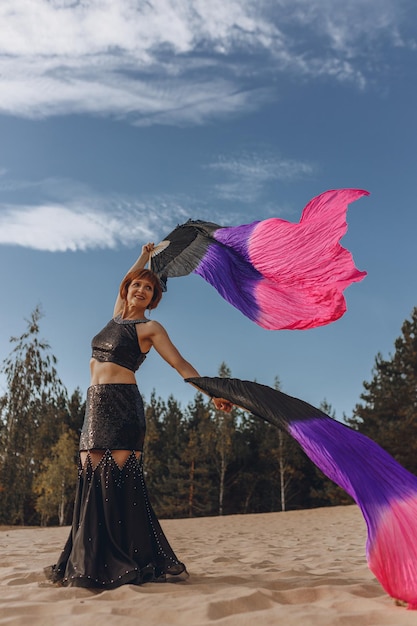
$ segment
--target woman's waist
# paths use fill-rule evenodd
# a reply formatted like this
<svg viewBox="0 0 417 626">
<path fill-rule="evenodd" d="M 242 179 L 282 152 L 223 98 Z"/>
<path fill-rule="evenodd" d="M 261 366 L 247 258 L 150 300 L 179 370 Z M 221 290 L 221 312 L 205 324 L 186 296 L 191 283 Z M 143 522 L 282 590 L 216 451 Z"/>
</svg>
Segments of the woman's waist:
<svg viewBox="0 0 417 626">
<path fill-rule="evenodd" d="M 122 366 L 112 362 L 103 362 L 96 360 L 98 359 L 91 358 L 90 363 L 90 385 L 115 384 L 131 384 L 136 385 L 136 380 L 134 372 Z"/>
</svg>

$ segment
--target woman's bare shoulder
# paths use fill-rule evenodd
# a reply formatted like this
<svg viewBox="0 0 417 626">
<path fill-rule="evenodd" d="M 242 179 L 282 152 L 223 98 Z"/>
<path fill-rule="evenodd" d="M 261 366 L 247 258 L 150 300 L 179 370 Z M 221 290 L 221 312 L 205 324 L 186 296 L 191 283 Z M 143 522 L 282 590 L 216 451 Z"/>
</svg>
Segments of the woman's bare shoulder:
<svg viewBox="0 0 417 626">
<path fill-rule="evenodd" d="M 143 334 L 150 335 L 154 334 L 165 333 L 165 329 L 161 323 L 155 320 L 149 320 L 144 324 L 137 325 L 139 326 L 139 330 L 143 332 Z"/>
</svg>

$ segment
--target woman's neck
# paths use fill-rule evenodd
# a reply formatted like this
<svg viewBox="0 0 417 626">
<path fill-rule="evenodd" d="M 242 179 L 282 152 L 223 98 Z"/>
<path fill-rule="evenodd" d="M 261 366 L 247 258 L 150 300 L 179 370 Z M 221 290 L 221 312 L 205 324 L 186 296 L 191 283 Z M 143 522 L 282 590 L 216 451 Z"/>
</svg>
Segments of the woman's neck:
<svg viewBox="0 0 417 626">
<path fill-rule="evenodd" d="M 121 314 L 122 319 L 144 319 L 145 317 L 146 308 L 138 307 L 133 307 L 125 306 Z"/>
</svg>

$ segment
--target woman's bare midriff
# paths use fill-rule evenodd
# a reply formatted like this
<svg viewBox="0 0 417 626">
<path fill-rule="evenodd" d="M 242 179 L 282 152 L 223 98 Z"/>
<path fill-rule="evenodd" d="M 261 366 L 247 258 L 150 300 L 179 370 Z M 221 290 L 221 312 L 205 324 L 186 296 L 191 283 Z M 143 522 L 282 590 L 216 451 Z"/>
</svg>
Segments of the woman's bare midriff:
<svg viewBox="0 0 417 626">
<path fill-rule="evenodd" d="M 136 384 L 136 380 L 134 372 L 114 363 L 108 362 L 100 362 L 93 358 L 90 361 L 90 385 L 107 384 Z M 97 466 L 106 451 L 94 449 L 95 450 L 83 451 L 80 452 L 80 458 L 82 466 L 84 466 L 89 455 L 93 468 Z M 133 450 L 111 450 L 112 456 L 119 467 L 122 468 L 128 458 Z M 137 458 L 140 458 L 142 452 L 135 451 Z"/>
<path fill-rule="evenodd" d="M 136 384 L 136 380 L 134 372 L 117 364 L 109 362 L 100 362 L 93 358 L 90 361 L 90 385 L 103 384 Z"/>
</svg>

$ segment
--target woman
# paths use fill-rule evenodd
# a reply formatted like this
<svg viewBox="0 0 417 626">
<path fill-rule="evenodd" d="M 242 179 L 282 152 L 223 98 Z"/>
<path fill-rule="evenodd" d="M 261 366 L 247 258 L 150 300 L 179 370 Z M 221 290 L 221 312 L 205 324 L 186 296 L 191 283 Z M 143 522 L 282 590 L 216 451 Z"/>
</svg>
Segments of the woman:
<svg viewBox="0 0 417 626">
<path fill-rule="evenodd" d="M 137 584 L 150 581 L 165 581 L 168 575 L 176 575 L 186 572 L 185 565 L 177 558 L 163 532 L 149 501 L 143 474 L 142 455 L 145 432 L 145 419 L 142 399 L 136 384 L 135 373 L 152 347 L 184 378 L 200 376 L 194 367 L 181 356 L 161 324 L 145 317 L 146 310 L 156 308 L 163 294 L 157 275 L 144 267 L 155 245 L 149 243 L 142 247 L 141 255 L 121 283 L 114 310 L 114 318 L 92 339 L 91 384 L 87 393 L 86 413 L 80 440 L 80 463 L 72 529 L 58 563 L 45 571 L 50 580 L 63 584 L 86 587 L 113 588 L 126 583 Z M 222 398 L 213 398 L 216 409 L 230 412 L 232 404 Z"/>
</svg>

